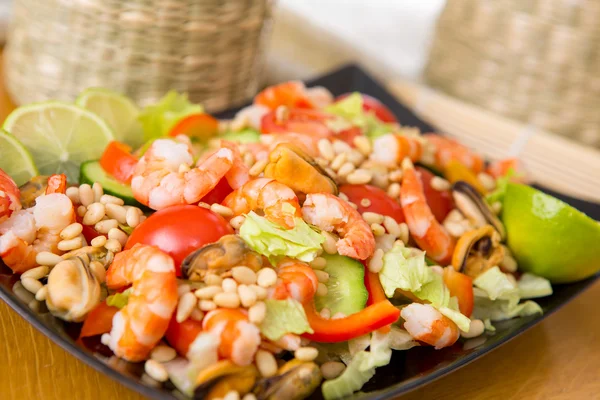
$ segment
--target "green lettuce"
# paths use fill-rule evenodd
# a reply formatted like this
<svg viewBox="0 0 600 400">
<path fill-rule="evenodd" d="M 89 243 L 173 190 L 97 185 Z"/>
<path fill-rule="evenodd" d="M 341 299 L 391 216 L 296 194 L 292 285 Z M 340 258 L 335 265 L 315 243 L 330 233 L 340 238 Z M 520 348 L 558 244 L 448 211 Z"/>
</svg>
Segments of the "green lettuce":
<svg viewBox="0 0 600 400">
<path fill-rule="evenodd" d="M 144 140 L 148 141 L 152 139 L 167 135 L 172 127 L 183 118 L 193 114 L 203 113 L 203 106 L 191 103 L 188 99 L 187 94 L 180 94 L 173 90 L 171 90 L 157 103 L 144 108 L 140 114 L 138 119 L 142 125 L 144 136 Z"/>
<path fill-rule="evenodd" d="M 273 264 L 283 257 L 289 257 L 298 259 L 305 262 L 310 262 L 316 257 L 325 239 L 321 234 L 316 232 L 301 218 L 295 218 L 295 227 L 291 229 L 287 229 L 269 221 L 253 212 L 250 211 L 240 229 L 239 234 L 250 247 L 255 251 L 269 258 Z"/>
<path fill-rule="evenodd" d="M 219 134 L 219 138 L 236 142 L 243 143 L 254 143 L 260 141 L 260 132 L 259 132 L 252 128 L 246 128 L 240 131 L 228 131 L 220 135 Z"/>
<path fill-rule="evenodd" d="M 487 297 L 492 301 L 499 299 L 508 301 L 512 304 L 517 304 L 520 298 L 518 289 L 514 284 L 498 267 L 492 267 L 474 279 L 473 284 L 476 287 L 484 291 Z"/>
<path fill-rule="evenodd" d="M 111 295 L 106 298 L 106 302 L 108 306 L 112 306 L 116 307 L 120 309 L 124 308 L 128 303 L 129 296 L 132 290 L 133 289 L 129 288 L 125 290 L 125 291 Z"/>
<path fill-rule="evenodd" d="M 499 177 L 496 181 L 496 189 L 485 197 L 486 200 L 490 205 L 496 202 L 503 202 L 506 192 L 508 183 L 514 178 L 518 178 L 522 176 L 522 174 L 518 174 L 513 168 L 509 168 L 505 176 Z"/>
<path fill-rule="evenodd" d="M 528 273 L 524 273 L 521 277 L 517 283 L 519 294 L 522 299 L 527 299 L 543 297 L 551 295 L 553 292 L 552 287 L 550 283 L 547 279 Z"/>
<path fill-rule="evenodd" d="M 487 318 L 483 321 L 484 323 L 485 331 L 493 333 L 496 332 L 496 329 L 491 322 L 492 321 L 488 318 Z"/>
<path fill-rule="evenodd" d="M 270 340 L 275 341 L 279 339 L 287 333 L 301 334 L 314 332 L 309 325 L 306 315 L 302 306 L 298 301 L 292 299 L 280 300 L 275 300 L 270 299 L 265 300 L 266 310 L 265 318 L 259 327 L 262 334 Z"/>
<path fill-rule="evenodd" d="M 379 275 L 380 281 L 387 297 L 392 297 L 397 289 L 414 293 L 420 291 L 422 287 L 434 279 L 434 272 L 425 264 L 425 252 L 415 252 L 400 245 L 395 245 L 392 249 L 383 255 L 383 267 Z"/>
</svg>

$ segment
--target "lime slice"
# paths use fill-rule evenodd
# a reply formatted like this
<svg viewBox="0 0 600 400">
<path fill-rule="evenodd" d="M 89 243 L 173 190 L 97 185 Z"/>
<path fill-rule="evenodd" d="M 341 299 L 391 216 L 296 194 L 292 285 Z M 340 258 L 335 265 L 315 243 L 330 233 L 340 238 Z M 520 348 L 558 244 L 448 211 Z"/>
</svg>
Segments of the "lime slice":
<svg viewBox="0 0 600 400">
<path fill-rule="evenodd" d="M 3 128 L 17 138 L 29 151 L 41 174 L 48 175 L 59 173 L 65 173 L 70 182 L 78 182 L 80 164 L 85 161 L 99 159 L 107 144 L 114 139 L 111 129 L 100 117 L 80 107 L 71 104 L 51 101 L 19 107 L 8 116 L 4 123 Z"/>
<path fill-rule="evenodd" d="M 507 244 L 517 259 L 520 269 L 545 277 L 554 283 L 567 283 L 587 278 L 600 270 L 600 224 L 569 205 L 551 196 L 525 185 L 508 183 L 503 206 L 502 218 L 507 231 Z"/>
<path fill-rule="evenodd" d="M 137 119 L 140 111 L 133 101 L 127 97 L 119 93 L 103 88 L 89 88 L 82 92 L 76 100 L 76 104 L 96 114 L 106 121 L 113 131 L 115 138 L 120 141 L 126 143 L 135 149 L 139 147 L 143 142 L 142 128 Z"/>
<path fill-rule="evenodd" d="M 2 130 L 0 130 L 0 168 L 10 176 L 16 183 L 19 186 L 27 182 L 34 176 L 38 175 L 38 171 L 28 150 L 13 136 Z"/>
</svg>

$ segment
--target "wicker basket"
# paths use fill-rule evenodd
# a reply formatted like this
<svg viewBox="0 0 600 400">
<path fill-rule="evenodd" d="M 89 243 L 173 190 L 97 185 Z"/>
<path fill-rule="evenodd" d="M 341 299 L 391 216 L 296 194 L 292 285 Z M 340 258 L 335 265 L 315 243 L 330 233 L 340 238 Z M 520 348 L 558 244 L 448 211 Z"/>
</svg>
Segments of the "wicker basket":
<svg viewBox="0 0 600 400">
<path fill-rule="evenodd" d="M 73 100 L 82 89 L 93 86 L 107 87 L 125 93 L 141 105 L 154 102 L 171 89 L 187 92 L 192 100 L 203 103 L 208 110 L 213 111 L 241 104 L 256 92 L 264 53 L 265 38 L 270 30 L 273 0 L 16 0 L 5 52 L 6 85 L 13 99 L 19 104 L 50 99 Z"/>
<path fill-rule="evenodd" d="M 600 74 L 600 2 L 596 0 L 448 0 L 438 24 L 425 74 L 428 83 L 453 95 L 509 117 L 533 124 L 549 131 L 573 138 L 584 143 L 600 147 Z"/>
</svg>

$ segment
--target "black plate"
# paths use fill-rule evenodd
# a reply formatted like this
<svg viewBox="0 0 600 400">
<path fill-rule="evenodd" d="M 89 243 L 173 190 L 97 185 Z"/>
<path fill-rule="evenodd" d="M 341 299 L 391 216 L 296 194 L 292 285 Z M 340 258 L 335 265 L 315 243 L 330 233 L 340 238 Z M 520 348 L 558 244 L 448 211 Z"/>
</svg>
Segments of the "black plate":
<svg viewBox="0 0 600 400">
<path fill-rule="evenodd" d="M 378 369 L 375 376 L 355 398 L 366 397 L 377 399 L 387 399 L 420 387 L 473 361 L 512 339 L 532 327 L 567 303 L 584 290 L 600 276 L 597 275 L 586 280 L 567 285 L 554 285 L 554 295 L 538 301 L 544 311 L 543 316 L 535 316 L 496 323 L 497 332 L 492 336 L 485 336 L 457 343 L 452 347 L 437 351 L 427 347 L 421 347 L 401 352 L 394 352 L 392 361 L 388 366 Z M 107 349 L 96 341 L 87 344 L 93 351 L 84 348 L 75 343 L 74 338 L 78 336 L 79 327 L 74 324 L 67 324 L 53 317 L 48 313 L 31 311 L 26 302 L 19 299 L 13 292 L 12 287 L 18 280 L 6 266 L 0 266 L 0 297 L 25 319 L 63 348 L 84 362 L 128 387 L 154 399 L 172 399 L 176 398 L 169 389 L 156 389 L 143 383 L 141 378 L 143 371 L 141 364 L 133 364 L 111 357 Z M 356 66 L 349 66 L 312 81 L 308 85 L 321 85 L 328 88 L 335 95 L 353 91 L 358 91 L 374 96 L 387 105 L 403 124 L 419 127 L 423 131 L 433 131 L 432 127 L 419 119 L 362 70 Z M 600 220 L 600 209 L 598 205 L 575 199 L 546 190 L 542 189 L 576 207 L 596 220 Z M 236 110 L 230 110 L 220 116 L 231 116 Z M 320 397 L 318 390 L 314 397 Z"/>
</svg>

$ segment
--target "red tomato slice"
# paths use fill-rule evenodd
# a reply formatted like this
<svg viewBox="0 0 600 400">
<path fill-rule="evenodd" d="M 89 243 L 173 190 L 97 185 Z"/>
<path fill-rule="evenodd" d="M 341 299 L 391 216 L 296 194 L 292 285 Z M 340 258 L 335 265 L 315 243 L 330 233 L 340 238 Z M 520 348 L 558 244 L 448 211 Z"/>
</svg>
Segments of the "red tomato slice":
<svg viewBox="0 0 600 400">
<path fill-rule="evenodd" d="M 130 184 L 135 167 L 137 165 L 138 159 L 129 152 L 131 152 L 131 148 L 125 144 L 117 141 L 111 141 L 100 158 L 100 164 L 105 171 L 120 182 Z"/>
<path fill-rule="evenodd" d="M 210 204 L 217 203 L 221 203 L 233 190 L 224 177 L 219 182 L 208 194 L 203 197 L 201 201 Z"/>
<path fill-rule="evenodd" d="M 176 265 L 177 276 L 181 276 L 180 265 L 184 258 L 193 251 L 207 244 L 215 242 L 223 236 L 234 233 L 233 229 L 223 217 L 204 208 L 193 205 L 180 205 L 166 208 L 151 215 L 134 230 L 125 246 L 126 250 L 138 243 L 153 245 L 172 256 Z"/>
<path fill-rule="evenodd" d="M 423 187 L 424 193 L 428 204 L 437 221 L 442 222 L 454 207 L 452 196 L 450 191 L 440 191 L 436 190 L 431 187 L 431 180 L 434 176 L 431 172 L 424 168 L 417 166 L 415 168 L 419 173 Z"/>
<path fill-rule="evenodd" d="M 392 217 L 399 223 L 405 222 L 405 220 L 402 208 L 399 203 L 392 198 L 383 190 L 377 187 L 369 185 L 352 185 L 348 184 L 340 186 L 339 190 L 347 196 L 351 202 L 355 203 L 358 206 L 358 210 L 361 214 L 367 211 L 373 212 Z M 366 198 L 371 204 L 368 206 L 362 206 L 361 201 Z"/>
<path fill-rule="evenodd" d="M 194 320 L 188 319 L 180 323 L 177 322 L 174 314 L 171 319 L 165 335 L 167 341 L 181 356 L 186 357 L 191 344 L 202 331 L 202 323 Z"/>
<path fill-rule="evenodd" d="M 460 312 L 469 318 L 472 313 L 474 305 L 474 296 L 473 291 L 472 278 L 455 270 L 452 266 L 444 268 L 443 278 L 445 284 L 448 288 L 451 296 L 455 296 L 458 300 Z"/>
<path fill-rule="evenodd" d="M 194 138 L 205 139 L 209 138 L 218 134 L 219 126 L 218 120 L 208 114 L 201 113 L 199 114 L 194 114 L 184 118 L 175 125 L 169 132 L 169 136 L 174 137 L 181 134 Z"/>
<path fill-rule="evenodd" d="M 363 111 L 372 111 L 374 114 L 380 121 L 388 123 L 397 123 L 398 121 L 394 114 L 385 105 L 375 98 L 366 94 L 360 94 L 363 99 Z M 336 98 L 336 101 L 342 100 L 344 98 L 350 95 L 350 93 L 346 93 Z"/>
<path fill-rule="evenodd" d="M 79 338 L 89 337 L 98 335 L 109 332 L 112 328 L 112 320 L 114 316 L 119 310 L 118 307 L 108 306 L 105 301 L 97 305 L 87 316 L 80 332 Z"/>
<path fill-rule="evenodd" d="M 88 243 L 90 243 L 95 237 L 102 236 L 106 236 L 96 231 L 92 226 L 86 225 L 83 224 L 83 218 L 78 215 L 76 217 L 76 221 L 81 224 L 83 228 L 82 233 Z"/>
<path fill-rule="evenodd" d="M 331 130 L 326 126 L 325 121 L 332 117 L 322 112 L 314 110 L 296 109 L 290 109 L 286 118 L 284 121 L 278 121 L 276 117 L 276 112 L 272 111 L 263 116 L 261 120 L 261 132 L 267 134 L 275 133 L 275 134 L 292 132 L 297 133 L 320 137 L 326 137 L 332 134 Z"/>
<path fill-rule="evenodd" d="M 337 139 L 341 140 L 345 142 L 349 145 L 353 147 L 355 147 L 354 140 L 357 136 L 362 136 L 362 129 L 358 127 L 350 127 L 352 128 L 345 129 L 336 133 L 333 137 Z"/>
</svg>

